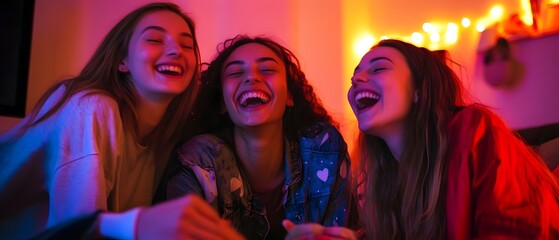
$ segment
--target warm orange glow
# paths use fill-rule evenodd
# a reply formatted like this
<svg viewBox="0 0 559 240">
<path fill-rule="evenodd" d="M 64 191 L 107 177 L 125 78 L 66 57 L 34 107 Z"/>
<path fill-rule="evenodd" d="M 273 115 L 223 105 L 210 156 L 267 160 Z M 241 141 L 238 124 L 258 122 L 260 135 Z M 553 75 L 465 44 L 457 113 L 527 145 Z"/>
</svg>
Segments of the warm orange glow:
<svg viewBox="0 0 559 240">
<path fill-rule="evenodd" d="M 438 43 L 440 41 L 440 37 L 439 33 L 435 32 L 433 33 L 431 33 L 430 38 L 431 41 L 435 43 Z"/>
<path fill-rule="evenodd" d="M 500 5 L 495 5 L 495 6 L 491 8 L 490 13 L 490 18 L 495 21 L 501 20 L 503 16 L 504 10 L 504 8 Z"/>
<path fill-rule="evenodd" d="M 460 28 L 458 24 L 451 22 L 444 23 L 442 22 L 425 22 L 421 25 L 423 32 L 414 32 L 410 35 L 402 34 L 391 34 L 390 37 L 407 41 L 419 46 L 426 46 L 431 50 L 443 48 L 447 49 L 449 46 L 457 44 L 459 41 L 459 36 L 463 34 L 461 29 L 468 28 L 472 25 L 472 19 L 464 17 L 459 20 L 463 28 Z M 485 16 L 481 16 L 476 20 L 475 31 L 482 32 L 487 28 L 497 23 L 502 22 L 505 14 L 505 8 L 501 4 L 497 4 L 490 8 L 490 9 Z M 362 56 L 365 50 L 362 46 L 363 44 L 368 46 L 372 45 L 371 42 L 375 42 L 374 39 L 366 41 L 366 45 L 362 42 L 357 42 L 354 47 L 356 55 Z M 390 38 L 383 35 L 379 40 Z M 521 0 L 519 1 L 529 2 L 529 0 Z"/>
<path fill-rule="evenodd" d="M 462 26 L 466 28 L 470 26 L 471 24 L 471 22 L 469 18 L 463 18 L 462 21 Z"/>
<path fill-rule="evenodd" d="M 374 4 L 367 0 L 356 0 L 354 1 L 343 1 L 344 11 L 344 33 L 346 37 L 345 45 L 349 51 L 345 51 L 344 72 L 345 76 L 351 76 L 356 65 L 369 48 L 377 42 L 383 39 L 390 38 L 403 40 L 419 46 L 433 50 L 444 49 L 453 54 L 453 58 L 464 63 L 471 69 L 475 69 L 474 65 L 477 60 L 470 50 L 476 48 L 481 32 L 489 30 L 494 31 L 502 31 L 503 24 L 509 16 L 516 13 L 521 14 L 528 11 L 522 9 L 520 4 L 529 3 L 530 0 L 522 0 L 492 1 L 493 3 L 483 3 L 483 7 L 476 5 L 475 10 L 465 9 L 451 9 L 451 15 L 447 12 L 435 13 L 426 19 L 418 19 L 419 14 L 406 14 L 400 23 L 395 26 L 388 24 L 381 18 L 372 17 L 380 14 L 375 14 L 375 9 L 392 9 L 384 5 L 373 8 Z M 355 123 L 354 115 L 348 105 L 344 113 L 346 117 Z M 553 2 L 559 3 L 559 0 L 543 0 L 542 5 Z M 346 131 L 344 135 L 355 137 L 352 131 Z M 467 72 L 465 78 L 472 76 L 472 72 Z M 472 82 L 465 82 L 466 89 Z M 349 88 L 349 81 L 343 86 Z"/>
<path fill-rule="evenodd" d="M 361 58 L 364 54 L 368 52 L 368 50 L 372 47 L 375 42 L 375 39 L 369 34 L 364 34 L 366 35 L 360 37 L 355 40 L 354 47 L 354 51 L 355 55 L 357 58 Z"/>
<path fill-rule="evenodd" d="M 418 32 L 413 32 L 411 35 L 411 42 L 416 45 L 418 46 L 422 46 L 423 44 L 424 38 L 422 34 Z"/>
<path fill-rule="evenodd" d="M 533 18 L 531 8 L 530 0 L 520 0 L 520 12 L 519 16 L 522 21 L 525 24 L 529 26 L 533 25 Z"/>
<path fill-rule="evenodd" d="M 458 36 L 458 25 L 454 23 L 448 23 L 447 28 L 447 30 L 445 34 L 445 42 L 448 44 L 453 44 L 457 42 Z"/>
<path fill-rule="evenodd" d="M 436 29 L 434 25 L 430 23 L 427 22 L 423 24 L 422 27 L 423 30 L 428 33 L 436 32 Z"/>
<path fill-rule="evenodd" d="M 483 32 L 485 30 L 486 26 L 486 25 L 483 21 L 479 21 L 477 25 L 476 26 L 476 30 L 479 32 Z"/>
</svg>

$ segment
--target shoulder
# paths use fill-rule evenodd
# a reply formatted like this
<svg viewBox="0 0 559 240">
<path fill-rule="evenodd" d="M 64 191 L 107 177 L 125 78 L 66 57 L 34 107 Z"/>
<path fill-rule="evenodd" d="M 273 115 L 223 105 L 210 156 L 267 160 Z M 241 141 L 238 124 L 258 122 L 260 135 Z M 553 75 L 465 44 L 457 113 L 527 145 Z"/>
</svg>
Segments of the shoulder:
<svg viewBox="0 0 559 240">
<path fill-rule="evenodd" d="M 231 148 L 227 145 L 225 141 L 216 136 L 212 134 L 201 134 L 193 137 L 179 147 L 176 152 L 176 155 L 180 162 L 187 165 L 197 164 L 201 164 L 204 162 L 211 162 L 220 155 L 227 154 L 232 154 Z"/>
<path fill-rule="evenodd" d="M 475 104 L 463 108 L 455 114 L 450 123 L 450 129 L 451 135 L 458 136 L 463 139 L 467 136 L 471 138 L 479 138 L 489 133 L 495 133 L 499 132 L 501 133 L 512 134 L 512 132 L 503 119 L 490 109 L 482 105 Z"/>
<path fill-rule="evenodd" d="M 84 124 L 106 128 L 121 128 L 122 124 L 122 119 L 121 119 L 119 106 L 114 98 L 110 97 L 109 95 L 101 91 L 94 91 L 89 90 L 76 93 L 69 98 L 61 107 L 59 117 L 57 121 L 61 124 L 68 123 L 77 127 Z"/>
<path fill-rule="evenodd" d="M 522 139 L 509 128 L 502 118 L 495 113 L 489 108 L 478 105 L 473 105 L 464 108 L 455 115 L 451 122 L 449 134 L 450 134 L 450 145 L 452 149 L 451 153 L 455 155 L 466 154 L 475 151 L 477 156 L 482 154 L 489 155 L 498 155 L 515 153 L 519 159 L 522 154 L 533 155 L 527 145 L 525 145 Z M 491 157 L 485 157 L 483 159 L 496 159 L 495 156 Z"/>
<path fill-rule="evenodd" d="M 465 126 L 488 125 L 493 125 L 506 128 L 506 125 L 500 116 L 499 116 L 489 108 L 479 104 L 474 104 L 465 107 L 456 113 L 451 122 L 451 126 Z"/>
<path fill-rule="evenodd" d="M 71 96 L 64 100 L 57 112 L 74 117 L 78 117 L 85 114 L 96 112 L 118 112 L 119 107 L 116 100 L 112 97 L 107 92 L 100 90 L 87 89 L 72 94 Z M 41 107 L 37 116 L 41 116 L 61 102 L 63 96 L 67 90 L 65 85 L 60 85 L 50 94 Z"/>
<path fill-rule="evenodd" d="M 81 113 L 106 112 L 119 111 L 119 106 L 116 100 L 107 93 L 100 91 L 93 91 L 89 90 L 87 91 L 82 91 L 75 94 L 69 99 L 68 103 L 72 106 L 77 107 Z"/>
<path fill-rule="evenodd" d="M 309 148 L 314 150 L 331 151 L 336 151 L 345 150 L 346 144 L 338 128 L 331 124 L 326 122 L 319 122 L 309 127 L 308 127 L 301 132 L 301 136 L 299 138 L 299 143 L 301 146 L 301 148 Z"/>
</svg>

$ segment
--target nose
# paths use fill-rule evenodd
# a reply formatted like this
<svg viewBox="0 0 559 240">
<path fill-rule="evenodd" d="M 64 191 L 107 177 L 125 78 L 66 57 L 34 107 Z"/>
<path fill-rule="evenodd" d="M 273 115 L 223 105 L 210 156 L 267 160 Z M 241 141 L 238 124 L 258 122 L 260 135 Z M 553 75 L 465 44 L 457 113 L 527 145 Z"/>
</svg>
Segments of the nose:
<svg viewBox="0 0 559 240">
<path fill-rule="evenodd" d="M 354 72 L 354 74 L 351 79 L 352 84 L 363 83 L 367 82 L 368 80 L 367 76 L 366 75 L 366 71 L 356 71 L 358 72 Z"/>
<path fill-rule="evenodd" d="M 247 71 L 243 80 L 244 83 L 259 82 L 260 80 L 260 75 L 257 70 L 249 70 L 251 71 Z"/>
<path fill-rule="evenodd" d="M 182 52 L 182 48 L 180 44 L 177 42 L 172 40 L 168 42 L 166 48 L 166 54 L 170 56 L 177 57 L 181 56 Z"/>
</svg>

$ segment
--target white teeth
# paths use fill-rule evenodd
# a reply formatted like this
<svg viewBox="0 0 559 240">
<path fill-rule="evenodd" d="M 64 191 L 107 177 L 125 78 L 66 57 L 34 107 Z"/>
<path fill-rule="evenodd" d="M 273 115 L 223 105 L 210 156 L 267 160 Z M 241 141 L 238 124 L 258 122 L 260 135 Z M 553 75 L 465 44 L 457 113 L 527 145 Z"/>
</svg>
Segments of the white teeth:
<svg viewBox="0 0 559 240">
<path fill-rule="evenodd" d="M 248 99 L 252 98 L 256 98 L 260 99 L 263 103 L 267 103 L 270 99 L 269 98 L 265 93 L 257 91 L 250 91 L 252 92 L 247 92 L 243 93 L 239 99 L 239 103 L 244 106 L 248 105 L 246 103 Z"/>
<path fill-rule="evenodd" d="M 367 91 L 363 91 L 365 92 L 361 92 L 357 94 L 356 93 L 355 100 L 356 102 L 360 102 L 358 101 L 364 98 L 367 98 L 379 100 L 380 99 L 380 95 L 376 93 Z"/>
<path fill-rule="evenodd" d="M 165 71 L 173 72 L 178 74 L 182 74 L 182 68 L 178 66 L 170 65 L 161 65 L 156 69 L 160 72 Z"/>
</svg>

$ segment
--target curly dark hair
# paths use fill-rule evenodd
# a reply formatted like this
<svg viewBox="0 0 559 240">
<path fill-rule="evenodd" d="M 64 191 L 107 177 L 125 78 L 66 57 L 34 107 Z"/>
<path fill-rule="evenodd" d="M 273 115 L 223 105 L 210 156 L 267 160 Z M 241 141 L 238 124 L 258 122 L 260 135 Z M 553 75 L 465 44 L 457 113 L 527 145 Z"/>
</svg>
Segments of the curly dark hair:
<svg viewBox="0 0 559 240">
<path fill-rule="evenodd" d="M 286 67 L 287 81 L 288 90 L 293 98 L 294 106 L 287 109 L 284 114 L 283 121 L 284 133 L 290 138 L 294 138 L 318 122 L 324 122 L 333 123 L 332 119 L 313 90 L 301 68 L 299 61 L 292 52 L 277 42 L 270 38 L 261 36 L 257 37 L 252 37 L 245 35 L 237 35 L 236 37 L 226 40 L 217 46 L 217 54 L 210 63 L 204 63 L 205 69 L 201 73 L 202 88 L 200 94 L 197 113 L 200 124 L 207 126 L 210 125 L 210 131 L 231 127 L 234 124 L 228 116 L 219 113 L 222 108 L 223 97 L 221 91 L 222 69 L 226 59 L 239 47 L 250 43 L 255 43 L 260 44 L 269 48 L 282 60 Z"/>
</svg>

